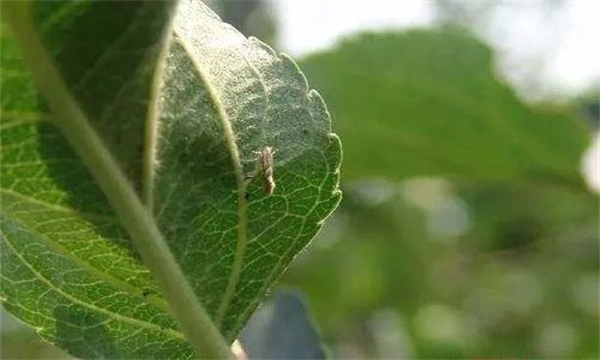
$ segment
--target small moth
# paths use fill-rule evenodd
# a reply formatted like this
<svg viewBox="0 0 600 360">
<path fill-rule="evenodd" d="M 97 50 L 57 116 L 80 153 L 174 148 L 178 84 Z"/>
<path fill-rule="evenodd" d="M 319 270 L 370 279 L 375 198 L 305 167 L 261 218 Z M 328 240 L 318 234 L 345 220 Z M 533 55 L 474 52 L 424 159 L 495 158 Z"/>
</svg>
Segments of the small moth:
<svg viewBox="0 0 600 360">
<path fill-rule="evenodd" d="M 274 163 L 273 156 L 276 152 L 275 148 L 270 147 L 266 147 L 260 151 L 254 153 L 258 155 L 257 164 L 259 167 L 258 171 L 262 174 L 263 180 L 263 189 L 268 196 L 272 195 L 276 186 L 273 177 L 273 167 Z"/>
</svg>

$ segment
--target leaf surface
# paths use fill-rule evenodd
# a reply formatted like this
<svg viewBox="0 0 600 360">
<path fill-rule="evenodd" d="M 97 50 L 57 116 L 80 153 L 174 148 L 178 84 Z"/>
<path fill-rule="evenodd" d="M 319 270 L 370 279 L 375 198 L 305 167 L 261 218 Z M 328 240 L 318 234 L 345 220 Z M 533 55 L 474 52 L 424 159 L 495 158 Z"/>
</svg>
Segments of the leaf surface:
<svg viewBox="0 0 600 360">
<path fill-rule="evenodd" d="M 319 94 L 309 89 L 306 80 L 292 60 L 284 55 L 278 56 L 266 45 L 255 39 L 247 39 L 229 25 L 223 23 L 200 2 L 183 2 L 175 21 L 174 34 L 166 64 L 164 92 L 153 205 L 157 219 L 168 239 L 172 239 L 172 248 L 203 302 L 229 339 L 233 339 L 269 287 L 293 258 L 312 238 L 321 226 L 323 220 L 339 202 L 340 194 L 337 189 L 340 146 L 338 138 L 330 132 L 330 122 L 326 108 Z M 276 148 L 274 167 L 276 187 L 273 196 L 265 196 L 260 175 L 246 186 L 246 178 L 256 167 L 256 152 L 266 147 Z"/>
<path fill-rule="evenodd" d="M 337 188 L 340 153 L 339 139 L 329 132 L 330 121 L 320 96 L 307 88 L 306 80 L 290 58 L 278 56 L 264 44 L 245 37 L 223 23 L 200 2 L 182 2 L 171 25 L 175 2 L 66 2 L 33 2 L 31 19 L 71 92 L 141 198 L 153 209 L 157 223 L 193 288 L 228 340 L 232 340 L 269 288 L 299 250 L 305 247 L 340 199 Z M 83 164 L 51 121 L 52 117 L 37 93 L 15 43 L 2 27 L 1 184 L 2 278 L 1 299 L 8 311 L 36 329 L 43 338 L 81 358 L 189 358 L 195 356 L 177 326 L 113 210 Z M 268 197 L 262 189 L 260 176 L 246 180 L 255 169 L 256 151 L 268 146 L 275 147 L 275 195 Z"/>
</svg>

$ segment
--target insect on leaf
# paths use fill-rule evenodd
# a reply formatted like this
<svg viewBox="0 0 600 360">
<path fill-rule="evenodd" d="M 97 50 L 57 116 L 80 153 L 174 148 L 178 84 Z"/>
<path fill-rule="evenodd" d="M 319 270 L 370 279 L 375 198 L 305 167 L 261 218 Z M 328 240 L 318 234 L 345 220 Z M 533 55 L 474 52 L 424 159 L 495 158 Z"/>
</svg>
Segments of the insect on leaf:
<svg viewBox="0 0 600 360">
<path fill-rule="evenodd" d="M 339 202 L 338 180 L 341 150 L 338 138 L 330 132 L 330 120 L 321 97 L 311 89 L 294 62 L 255 39 L 248 39 L 222 21 L 200 1 L 173 2 L 31 2 L 31 22 L 72 94 L 142 200 L 147 204 L 191 286 L 227 340 L 232 341 L 268 290 L 298 252 L 307 245 Z M 195 356 L 168 311 L 167 306 L 102 192 L 52 121 L 52 115 L 36 91 L 17 44 L 2 27 L 1 184 L 1 300 L 8 311 L 37 330 L 43 338 L 81 358 L 189 358 Z M 245 181 L 256 166 L 255 152 L 270 146 L 278 149 L 272 165 L 277 188 L 270 197 L 263 190 L 262 180 Z"/>
</svg>

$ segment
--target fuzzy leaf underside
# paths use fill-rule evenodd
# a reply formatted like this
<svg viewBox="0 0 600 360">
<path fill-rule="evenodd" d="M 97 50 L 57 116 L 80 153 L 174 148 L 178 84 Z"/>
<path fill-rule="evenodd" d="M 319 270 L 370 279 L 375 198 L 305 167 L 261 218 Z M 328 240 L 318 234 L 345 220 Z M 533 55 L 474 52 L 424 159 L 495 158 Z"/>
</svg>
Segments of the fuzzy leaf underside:
<svg viewBox="0 0 600 360">
<path fill-rule="evenodd" d="M 290 58 L 275 55 L 265 44 L 245 37 L 223 23 L 200 2 L 182 2 L 173 21 L 174 2 L 145 2 L 33 2 L 32 21 L 72 93 L 142 199 L 151 205 L 156 221 L 193 288 L 228 340 L 233 340 L 268 289 L 293 258 L 310 241 L 339 200 L 337 187 L 340 156 L 339 140 L 330 131 L 330 120 L 319 94 L 308 90 L 305 79 Z M 37 330 L 42 337 L 80 358 L 190 358 L 195 356 L 166 309 L 166 305 L 103 194 L 51 120 L 14 43 L 2 27 L 2 74 L 1 163 L 2 239 L 1 300 L 8 311 Z M 269 197 L 263 192 L 260 178 L 243 181 L 256 165 L 254 152 L 268 146 L 275 147 L 275 194 Z"/>
</svg>

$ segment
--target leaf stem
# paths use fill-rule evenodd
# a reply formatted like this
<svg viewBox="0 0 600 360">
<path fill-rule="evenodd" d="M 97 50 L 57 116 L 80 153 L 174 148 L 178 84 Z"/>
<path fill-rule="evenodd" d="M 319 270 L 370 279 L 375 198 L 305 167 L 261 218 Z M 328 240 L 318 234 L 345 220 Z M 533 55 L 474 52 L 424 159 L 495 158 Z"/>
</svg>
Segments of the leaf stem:
<svg viewBox="0 0 600 360">
<path fill-rule="evenodd" d="M 53 114 L 52 119 L 60 129 L 100 186 L 111 203 L 123 225 L 129 233 L 146 266 L 150 269 L 182 331 L 201 357 L 206 358 L 234 358 L 227 344 L 198 300 L 173 256 L 148 209 L 143 205 L 118 165 L 87 120 L 87 116 L 77 104 L 64 83 L 50 56 L 37 35 L 31 20 L 30 2 L 7 2 L 2 4 L 3 18 L 8 24 L 13 36 L 19 44 L 39 89 L 47 101 Z"/>
</svg>

